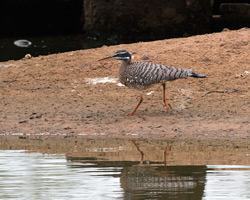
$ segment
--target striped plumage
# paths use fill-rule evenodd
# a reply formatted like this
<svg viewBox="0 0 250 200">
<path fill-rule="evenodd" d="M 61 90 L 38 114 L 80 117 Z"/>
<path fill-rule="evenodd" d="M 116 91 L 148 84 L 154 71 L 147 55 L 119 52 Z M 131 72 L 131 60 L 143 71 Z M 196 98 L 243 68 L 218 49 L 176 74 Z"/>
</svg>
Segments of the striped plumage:
<svg viewBox="0 0 250 200">
<path fill-rule="evenodd" d="M 147 89 L 153 85 L 154 84 L 160 83 L 164 83 L 167 81 L 172 81 L 180 78 L 184 78 L 191 77 L 195 75 L 196 75 L 193 70 L 187 69 L 182 69 L 169 66 L 166 66 L 158 64 L 146 62 L 135 62 L 129 63 L 123 62 L 121 65 L 119 72 L 119 76 L 121 83 L 129 87 L 134 89 L 141 90 Z"/>
<path fill-rule="evenodd" d="M 154 84 L 159 84 L 159 83 L 163 85 L 164 101 L 165 105 L 167 109 L 171 108 L 167 101 L 166 97 L 165 88 L 165 82 L 175 80 L 181 78 L 195 77 L 196 78 L 205 78 L 206 76 L 201 74 L 197 74 L 191 69 L 184 69 L 168 66 L 153 63 L 145 62 L 131 62 L 131 56 L 128 51 L 124 50 L 119 50 L 112 56 L 104 58 L 98 61 L 109 59 L 112 58 L 123 61 L 120 67 L 119 76 L 120 82 L 130 88 L 138 90 L 144 90 L 150 88 Z M 129 116 L 136 114 L 136 111 L 142 102 L 143 100 L 142 95 L 139 103 L 133 112 Z"/>
</svg>

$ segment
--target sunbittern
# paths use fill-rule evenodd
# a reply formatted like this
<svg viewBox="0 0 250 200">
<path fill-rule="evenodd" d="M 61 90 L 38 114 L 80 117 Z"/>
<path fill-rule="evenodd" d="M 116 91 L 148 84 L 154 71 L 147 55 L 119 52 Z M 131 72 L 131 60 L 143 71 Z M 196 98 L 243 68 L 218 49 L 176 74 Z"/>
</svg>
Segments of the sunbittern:
<svg viewBox="0 0 250 200">
<path fill-rule="evenodd" d="M 170 66 L 166 66 L 159 64 L 152 63 L 146 62 L 131 62 L 131 55 L 128 51 L 124 50 L 119 50 L 112 56 L 107 57 L 97 61 L 100 61 L 113 58 L 117 60 L 121 60 L 122 62 L 119 71 L 119 78 L 120 82 L 130 88 L 135 89 L 141 91 L 149 88 L 154 84 L 162 84 L 163 88 L 163 100 L 168 111 L 171 107 L 166 98 L 165 83 L 168 81 L 172 81 L 176 79 L 183 78 L 191 77 L 198 78 L 204 78 L 207 76 L 200 74 L 195 74 L 194 70 L 188 69 L 183 69 Z M 140 100 L 140 101 L 132 113 L 126 115 L 131 116 L 135 114 L 138 108 L 143 101 L 142 94 Z"/>
</svg>

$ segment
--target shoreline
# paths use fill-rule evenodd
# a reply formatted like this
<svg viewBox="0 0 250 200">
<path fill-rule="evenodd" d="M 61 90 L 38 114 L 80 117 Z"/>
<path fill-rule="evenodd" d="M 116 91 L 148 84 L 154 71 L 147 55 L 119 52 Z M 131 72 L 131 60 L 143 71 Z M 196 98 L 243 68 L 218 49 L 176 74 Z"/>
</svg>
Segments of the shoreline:
<svg viewBox="0 0 250 200">
<path fill-rule="evenodd" d="M 48 133 L 52 135 L 77 135 L 113 137 L 123 138 L 131 136 L 159 138 L 163 137 L 178 138 L 185 137 L 210 138 L 250 138 L 250 94 L 249 90 L 250 80 L 250 29 L 244 28 L 236 31 L 226 31 L 219 33 L 200 35 L 189 37 L 111 46 L 104 46 L 100 48 L 76 51 L 29 58 L 14 61 L 0 62 L 0 69 L 0 134 L 13 133 L 21 133 L 38 135 L 42 133 Z M 138 111 L 138 115 L 126 118 L 125 114 L 131 112 L 139 99 L 139 93 L 122 86 L 117 81 L 119 67 L 120 63 L 114 60 L 100 63 L 96 60 L 111 55 L 119 49 L 125 49 L 132 53 L 132 61 L 141 61 L 144 54 L 148 55 L 147 62 L 151 62 L 183 68 L 190 68 L 201 74 L 206 74 L 207 78 L 200 80 L 188 78 L 167 83 L 167 97 L 173 108 L 167 113 L 162 101 L 162 87 L 154 86 L 144 93 L 145 100 Z M 112 82 L 92 83 L 87 81 L 99 78 L 99 81 L 107 76 Z"/>
</svg>

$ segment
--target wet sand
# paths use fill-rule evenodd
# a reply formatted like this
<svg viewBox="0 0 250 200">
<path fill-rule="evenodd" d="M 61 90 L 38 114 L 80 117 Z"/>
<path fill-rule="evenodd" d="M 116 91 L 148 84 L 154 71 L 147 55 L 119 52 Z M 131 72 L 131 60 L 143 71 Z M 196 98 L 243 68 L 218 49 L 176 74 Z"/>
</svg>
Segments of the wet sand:
<svg viewBox="0 0 250 200">
<path fill-rule="evenodd" d="M 248 165 L 250 162 L 250 141 L 245 139 L 231 138 L 226 140 L 222 138 L 220 139 L 200 139 L 187 137 L 175 138 L 177 139 L 157 137 L 153 139 L 144 137 L 140 138 L 136 137 L 118 138 L 102 136 L 98 137 L 94 136 L 20 136 L 0 136 L 0 150 L 27 150 L 27 152 L 37 152 L 47 154 L 64 154 L 70 160 L 80 162 L 131 162 L 136 165 L 140 164 L 147 165 L 216 165 Z"/>
</svg>

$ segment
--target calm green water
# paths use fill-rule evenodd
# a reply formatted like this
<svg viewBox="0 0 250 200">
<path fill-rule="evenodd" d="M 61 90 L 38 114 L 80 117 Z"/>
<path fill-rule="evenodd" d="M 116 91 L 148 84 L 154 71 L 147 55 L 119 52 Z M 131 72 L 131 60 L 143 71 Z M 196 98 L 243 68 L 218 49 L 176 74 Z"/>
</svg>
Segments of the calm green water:
<svg viewBox="0 0 250 200">
<path fill-rule="evenodd" d="M 245 200 L 250 199 L 250 165 L 215 165 L 193 166 L 172 166 L 141 164 L 137 162 L 123 161 L 98 161 L 89 157 L 87 158 L 68 157 L 63 154 L 53 154 L 31 153 L 24 150 L 0 150 L 0 199 L 23 199 L 27 200 L 40 199 L 101 199 L 168 199 L 202 199 L 207 200 L 216 199 L 236 199 Z"/>
</svg>

